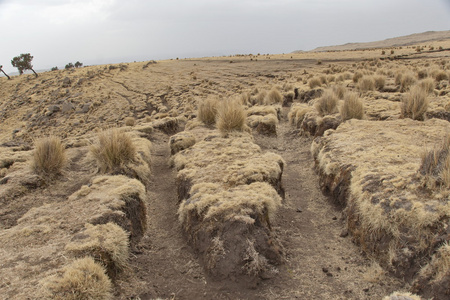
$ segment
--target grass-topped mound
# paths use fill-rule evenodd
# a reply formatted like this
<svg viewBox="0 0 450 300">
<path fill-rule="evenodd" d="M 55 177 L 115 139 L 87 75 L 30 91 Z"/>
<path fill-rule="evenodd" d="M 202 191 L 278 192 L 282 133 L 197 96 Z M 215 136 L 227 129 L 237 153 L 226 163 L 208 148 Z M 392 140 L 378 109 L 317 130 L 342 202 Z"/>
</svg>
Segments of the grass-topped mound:
<svg viewBox="0 0 450 300">
<path fill-rule="evenodd" d="M 435 119 L 423 122 L 404 119 L 384 122 L 350 120 L 343 124 L 335 131 L 329 131 L 324 137 L 316 139 L 311 147 L 321 179 L 320 183 L 323 191 L 333 196 L 336 202 L 344 207 L 348 228 L 354 239 L 369 255 L 373 256 L 386 268 L 398 276 L 410 280 L 414 279 L 421 267 L 430 261 L 430 255 L 449 241 L 445 233 L 449 225 L 450 209 L 450 191 L 447 184 L 430 185 L 430 176 L 438 176 L 446 171 L 425 172 L 424 162 L 428 155 L 422 154 L 424 150 L 433 148 L 435 144 L 440 144 L 450 129 L 449 122 Z M 446 157 L 440 164 L 438 156 L 436 167 L 443 169 L 446 162 Z M 439 272 L 448 275 L 449 270 L 447 262 L 445 269 Z M 434 279 L 430 276 L 429 280 L 432 284 Z"/>
<path fill-rule="evenodd" d="M 217 131 L 211 131 L 206 136 L 202 129 L 198 131 L 199 141 L 188 148 L 177 153 L 173 158 L 173 162 L 178 172 L 177 178 L 178 194 L 180 204 L 178 212 L 180 221 L 190 241 L 203 257 L 206 269 L 215 277 L 235 279 L 243 277 L 254 283 L 262 277 L 273 276 L 276 272 L 274 265 L 280 263 L 282 256 L 281 247 L 271 231 L 271 223 L 281 202 L 281 196 L 284 192 L 281 183 L 281 179 L 284 163 L 281 157 L 272 153 L 263 153 L 258 145 L 253 143 L 251 135 L 244 133 L 234 133 L 224 137 Z M 193 129 L 192 134 L 197 134 Z"/>
</svg>

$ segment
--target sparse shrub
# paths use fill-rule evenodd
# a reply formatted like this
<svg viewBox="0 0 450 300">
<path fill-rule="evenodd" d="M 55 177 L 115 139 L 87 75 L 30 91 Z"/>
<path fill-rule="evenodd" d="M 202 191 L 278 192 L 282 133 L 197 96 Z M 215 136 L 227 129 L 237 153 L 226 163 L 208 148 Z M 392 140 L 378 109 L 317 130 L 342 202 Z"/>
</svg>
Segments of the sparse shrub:
<svg viewBox="0 0 450 300">
<path fill-rule="evenodd" d="M 308 83 L 310 88 L 313 89 L 317 87 L 320 87 L 322 84 L 320 78 L 314 77 L 310 79 Z"/>
<path fill-rule="evenodd" d="M 428 108 L 428 101 L 427 94 L 426 90 L 419 86 L 414 86 L 404 97 L 402 101 L 401 108 L 401 113 L 402 117 L 410 118 L 416 120 L 423 120 L 426 112 Z"/>
<path fill-rule="evenodd" d="M 358 94 L 351 92 L 347 92 L 344 97 L 344 102 L 341 108 L 340 113 L 343 121 L 351 119 L 363 119 L 364 115 L 364 108 L 363 101 L 359 98 Z"/>
<path fill-rule="evenodd" d="M 74 67 L 73 63 L 69 62 L 71 63 L 66 64 L 65 67 L 66 70 L 69 69 L 75 68 Z"/>
<path fill-rule="evenodd" d="M 131 138 L 128 134 L 117 129 L 110 129 L 99 134 L 98 139 L 98 144 L 91 146 L 90 150 L 96 160 L 101 172 L 107 173 L 120 174 L 127 163 L 134 161 L 136 154 L 136 149 Z"/>
<path fill-rule="evenodd" d="M 395 50 L 392 50 L 390 52 L 392 56 L 395 52 L 393 51 Z"/>
<path fill-rule="evenodd" d="M 53 68 L 52 66 L 51 71 L 57 71 L 58 69 L 58 67 L 56 66 L 54 67 Z"/>
<path fill-rule="evenodd" d="M 362 92 L 370 91 L 375 89 L 375 82 L 373 77 L 371 76 L 366 75 L 361 78 L 358 83 L 359 90 Z"/>
<path fill-rule="evenodd" d="M 338 99 L 336 95 L 334 94 L 332 90 L 325 90 L 325 91 L 321 97 L 317 102 L 315 106 L 318 112 L 321 116 L 323 116 L 336 113 L 337 111 L 337 107 Z"/>
<path fill-rule="evenodd" d="M 412 85 L 416 83 L 416 80 L 413 74 L 407 73 L 405 74 L 403 74 L 401 78 L 400 89 L 401 92 L 405 92 L 409 90 Z"/>
<path fill-rule="evenodd" d="M 384 88 L 386 80 L 384 76 L 375 76 L 374 78 L 375 88 L 380 91 L 381 90 Z"/>
<path fill-rule="evenodd" d="M 279 89 L 272 89 L 267 95 L 265 98 L 265 104 L 269 104 L 268 105 L 280 103 L 283 101 L 283 97 L 279 91 L 277 90 Z"/>
<path fill-rule="evenodd" d="M 135 118 L 133 117 L 126 117 L 124 120 L 124 124 L 127 126 L 134 126 L 135 124 Z"/>
<path fill-rule="evenodd" d="M 62 143 L 61 139 L 55 136 L 50 136 L 35 141 L 35 148 L 32 161 L 32 169 L 38 174 L 50 176 L 58 175 L 65 166 L 67 161 L 65 153 L 65 148 Z"/>
<path fill-rule="evenodd" d="M 363 76 L 364 75 L 360 72 L 355 72 L 355 74 L 354 74 L 352 79 L 354 83 L 357 83 Z"/>
<path fill-rule="evenodd" d="M 418 74 L 418 79 L 423 79 L 427 77 L 428 77 L 428 70 L 426 69 L 423 69 L 419 70 L 417 74 Z"/>
<path fill-rule="evenodd" d="M 233 131 L 244 131 L 246 124 L 246 113 L 243 106 L 238 101 L 229 99 L 221 102 L 218 107 L 217 112 L 217 118 L 216 125 L 219 130 L 223 133 L 227 133 Z"/>
<path fill-rule="evenodd" d="M 215 122 L 217 113 L 218 99 L 213 97 L 209 97 L 199 103 L 197 116 L 201 122 L 202 121 L 205 124 L 209 126 L 213 125 Z"/>
<path fill-rule="evenodd" d="M 424 152 L 421 157 L 421 164 L 418 172 L 422 175 L 425 180 L 425 185 L 432 189 L 437 187 L 442 186 L 446 188 L 450 188 L 450 135 L 447 135 L 441 145 L 435 146 L 432 150 Z"/>
<path fill-rule="evenodd" d="M 100 300 L 112 299 L 112 283 L 106 274 L 104 268 L 100 265 L 95 263 L 93 259 L 89 257 L 85 257 L 74 261 L 64 269 L 63 277 L 52 277 L 45 280 L 44 285 L 46 292 L 46 299 L 65 300 L 99 299 Z"/>
</svg>

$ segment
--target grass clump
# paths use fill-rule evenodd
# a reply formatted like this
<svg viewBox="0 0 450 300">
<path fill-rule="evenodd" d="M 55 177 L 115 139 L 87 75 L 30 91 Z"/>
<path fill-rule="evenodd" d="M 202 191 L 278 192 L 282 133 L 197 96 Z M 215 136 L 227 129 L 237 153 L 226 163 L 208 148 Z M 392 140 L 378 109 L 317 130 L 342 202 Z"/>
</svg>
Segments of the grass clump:
<svg viewBox="0 0 450 300">
<path fill-rule="evenodd" d="M 101 172 L 117 174 L 121 173 L 125 165 L 134 161 L 136 154 L 136 148 L 131 138 L 127 133 L 119 131 L 118 129 L 112 129 L 100 133 L 98 137 L 98 144 L 91 146 L 90 150 L 96 160 Z"/>
<path fill-rule="evenodd" d="M 374 82 L 376 90 L 380 91 L 381 90 L 384 88 L 386 80 L 384 76 L 375 76 L 374 78 Z"/>
<path fill-rule="evenodd" d="M 409 90 L 411 86 L 415 84 L 416 83 L 416 79 L 414 75 L 409 73 L 408 73 L 401 75 L 400 84 L 400 90 L 401 92 L 405 92 Z"/>
<path fill-rule="evenodd" d="M 133 117 L 126 117 L 124 120 L 124 124 L 127 126 L 134 126 L 136 122 L 135 118 Z"/>
<path fill-rule="evenodd" d="M 434 91 L 435 85 L 436 85 L 434 80 L 431 78 L 427 78 L 418 82 L 418 85 L 422 88 L 429 94 L 430 94 Z"/>
<path fill-rule="evenodd" d="M 205 124 L 209 126 L 215 124 L 216 117 L 217 113 L 217 107 L 219 102 L 217 98 L 209 97 L 208 98 L 200 102 L 199 106 L 198 107 L 197 117 Z"/>
<path fill-rule="evenodd" d="M 71 300 L 75 300 L 96 299 L 100 300 L 112 299 L 112 284 L 105 272 L 104 268 L 89 257 L 85 257 L 74 261 L 64 269 L 64 274 L 60 277 L 54 277 L 47 279 L 44 283 L 44 287 L 46 291 L 46 299 Z"/>
<path fill-rule="evenodd" d="M 311 111 L 311 107 L 306 104 L 294 104 L 296 105 L 292 106 L 288 114 L 288 118 L 290 125 L 294 127 L 299 128 L 307 112 Z"/>
<path fill-rule="evenodd" d="M 320 87 L 322 84 L 321 79 L 317 77 L 314 77 L 310 79 L 308 83 L 309 87 L 312 89 L 317 88 L 315 87 Z"/>
<path fill-rule="evenodd" d="M 338 99 L 334 92 L 331 90 L 325 90 L 325 91 L 322 96 L 317 102 L 315 106 L 319 114 L 322 116 L 333 114 L 337 112 L 337 107 Z"/>
<path fill-rule="evenodd" d="M 364 75 L 360 72 L 355 72 L 352 78 L 352 79 L 354 83 L 358 83 L 358 82 L 363 76 Z"/>
<path fill-rule="evenodd" d="M 441 186 L 446 188 L 450 188 L 450 135 L 447 135 L 443 143 L 429 151 L 423 153 L 421 157 L 421 164 L 418 172 L 422 175 L 425 180 L 425 186 L 426 186 L 432 189 Z"/>
<path fill-rule="evenodd" d="M 344 102 L 341 108 L 340 113 L 343 121 L 351 119 L 363 119 L 364 115 L 364 107 L 363 102 L 356 93 L 349 92 L 345 94 L 344 98 Z"/>
<path fill-rule="evenodd" d="M 428 100 L 428 95 L 427 91 L 420 86 L 414 86 L 404 97 L 402 101 L 401 108 L 401 113 L 402 117 L 407 118 L 411 118 L 411 119 L 423 121 L 427 110 L 429 101 Z"/>
<path fill-rule="evenodd" d="M 217 116 L 216 125 L 219 130 L 223 133 L 227 133 L 233 131 L 244 131 L 246 123 L 246 113 L 244 108 L 242 104 L 235 100 L 229 100 L 229 99 L 220 103 L 217 110 Z"/>
<path fill-rule="evenodd" d="M 283 97 L 280 92 L 276 89 L 272 89 L 267 95 L 265 98 L 265 104 L 269 105 L 273 104 L 277 104 L 282 103 L 283 99 Z"/>
<path fill-rule="evenodd" d="M 32 160 L 32 168 L 35 173 L 44 175 L 48 176 L 52 176 L 60 174 L 62 170 L 65 166 L 67 162 L 64 145 L 62 143 L 61 139 L 55 136 L 50 136 L 35 141 L 35 148 Z"/>
<path fill-rule="evenodd" d="M 343 85 L 337 84 L 339 85 L 334 85 L 332 89 L 334 93 L 335 93 L 338 98 L 338 99 L 342 100 L 343 99 L 345 94 L 347 90 Z"/>
<path fill-rule="evenodd" d="M 360 91 L 363 92 L 375 90 L 375 81 L 373 77 L 371 76 L 363 76 L 358 82 L 358 86 Z"/>
</svg>

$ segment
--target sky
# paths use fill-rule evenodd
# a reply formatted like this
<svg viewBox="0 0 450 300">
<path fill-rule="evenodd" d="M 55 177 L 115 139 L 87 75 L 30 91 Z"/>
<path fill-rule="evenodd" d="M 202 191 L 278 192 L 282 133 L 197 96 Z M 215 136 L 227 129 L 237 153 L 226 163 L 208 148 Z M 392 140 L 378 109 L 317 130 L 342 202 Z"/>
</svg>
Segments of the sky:
<svg viewBox="0 0 450 300">
<path fill-rule="evenodd" d="M 23 53 L 32 53 L 34 70 L 47 69 L 56 66 L 63 69 L 66 63 L 80 61 L 85 65 L 180 58 L 242 54 L 289 53 L 296 50 L 311 50 L 320 46 L 338 45 L 353 42 L 367 42 L 428 31 L 450 30 L 450 0 L 213 0 L 53 0 L 0 0 L 0 63 L 6 73 L 18 71 L 10 64 L 12 58 Z"/>
</svg>

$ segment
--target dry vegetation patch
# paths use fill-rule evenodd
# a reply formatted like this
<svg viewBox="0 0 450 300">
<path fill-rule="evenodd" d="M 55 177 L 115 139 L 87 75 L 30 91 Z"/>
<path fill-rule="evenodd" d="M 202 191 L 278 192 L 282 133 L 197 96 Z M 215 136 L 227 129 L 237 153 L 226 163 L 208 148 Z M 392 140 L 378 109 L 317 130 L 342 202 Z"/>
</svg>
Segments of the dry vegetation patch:
<svg viewBox="0 0 450 300">
<path fill-rule="evenodd" d="M 393 121 L 379 122 L 351 120 L 343 124 L 336 130 L 314 141 L 311 150 L 314 156 L 321 180 L 321 188 L 345 208 L 348 229 L 356 242 L 370 255 L 375 256 L 382 266 L 401 277 L 411 280 L 424 262 L 430 259 L 429 255 L 439 244 L 439 237 L 448 225 L 450 213 L 449 197 L 450 191 L 445 187 L 444 189 L 424 190 L 420 177 L 421 161 L 420 154 L 423 148 L 433 144 L 447 134 L 450 129 L 449 122 L 435 119 L 422 122 L 405 119 Z"/>
<path fill-rule="evenodd" d="M 251 136 L 245 133 L 231 135 L 223 138 L 217 131 L 210 131 L 210 134 L 190 147 L 174 155 L 173 162 L 178 171 L 177 179 L 178 193 L 180 204 L 178 212 L 181 223 L 194 247 L 201 253 L 208 271 L 217 278 L 238 278 L 245 275 L 252 281 L 258 281 L 260 276 L 275 273 L 273 265 L 280 263 L 282 254 L 279 243 L 274 236 L 270 225 L 277 209 L 281 204 L 281 196 L 285 194 L 281 184 L 281 179 L 284 163 L 281 157 L 272 153 L 262 153 L 260 147 L 254 144 Z"/>
</svg>

